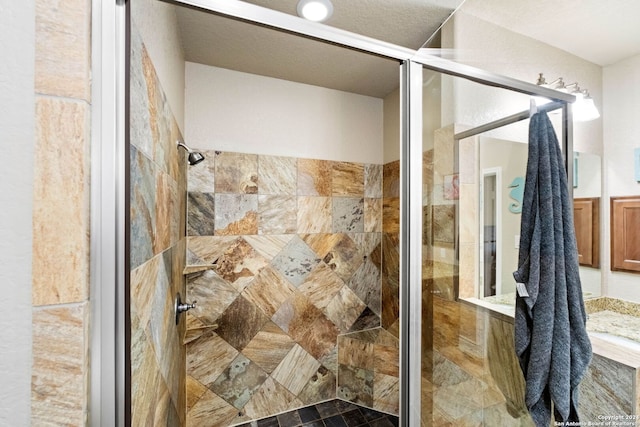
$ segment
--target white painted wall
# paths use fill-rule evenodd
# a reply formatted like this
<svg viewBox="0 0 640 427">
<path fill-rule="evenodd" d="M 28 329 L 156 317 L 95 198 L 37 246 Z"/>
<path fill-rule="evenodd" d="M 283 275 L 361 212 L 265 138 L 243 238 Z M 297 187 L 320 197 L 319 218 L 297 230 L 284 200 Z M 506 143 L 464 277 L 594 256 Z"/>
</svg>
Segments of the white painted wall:
<svg viewBox="0 0 640 427">
<path fill-rule="evenodd" d="M 463 12 L 459 10 L 446 25 L 448 30 L 443 33 L 443 47 L 454 48 L 454 60 L 472 66 L 521 80 L 534 83 L 541 71 L 549 81 L 562 76 L 566 83 L 579 82 L 581 88 L 589 90 L 598 108 L 602 111 L 602 67 L 544 43 L 511 31 Z M 455 97 L 455 109 L 449 116 L 443 115 L 443 124 L 450 124 L 454 119 L 459 124 L 476 126 L 526 109 L 530 106 L 528 96 L 456 79 L 456 83 L 449 95 Z M 602 119 L 574 124 L 574 149 L 578 151 L 602 155 Z M 520 125 L 513 125 L 491 135 L 496 137 L 511 140 L 517 140 L 519 134 L 527 138 L 527 122 Z"/>
<path fill-rule="evenodd" d="M 569 84 L 577 81 L 583 89 L 588 89 L 603 117 L 608 116 L 603 107 L 608 95 L 603 89 L 603 74 L 602 67 L 541 42 L 506 29 L 459 10 L 446 25 L 443 34 L 443 47 L 452 48 L 453 60 L 499 74 L 534 83 L 539 73 L 543 73 L 548 82 L 560 76 Z M 447 77 L 443 83 L 444 106 L 453 104 L 453 108 L 443 110 L 443 124 L 454 122 L 466 125 L 476 126 L 527 109 L 529 105 L 529 96 L 480 85 L 460 79 Z M 603 118 L 589 122 L 574 122 L 574 150 L 603 157 Z M 597 295 L 606 291 L 609 266 L 608 253 L 602 252 L 603 262 L 601 270 L 580 268 L 584 290 Z M 528 138 L 528 121 L 523 121 L 483 135 L 514 141 L 526 142 Z M 602 250 L 608 249 L 609 235 L 606 219 L 601 220 Z M 551 113 L 550 116 L 559 138 L 561 130 L 560 114 Z M 605 189 L 602 195 L 603 200 L 608 200 Z M 640 300 L 640 288 L 634 292 Z"/>
<path fill-rule="evenodd" d="M 383 128 L 384 136 L 384 164 L 394 161 L 399 160 L 400 156 L 400 93 L 398 89 L 388 94 L 384 99 L 384 130 Z"/>
<path fill-rule="evenodd" d="M 640 54 L 603 68 L 604 102 L 603 114 L 604 120 L 604 184 L 606 196 L 602 218 L 606 233 L 604 238 L 609 241 L 608 225 L 610 222 L 609 197 L 614 196 L 640 195 L 640 183 L 636 182 L 634 176 L 633 149 L 640 147 Z M 612 297 L 640 302 L 640 275 L 635 274 L 610 271 L 610 249 L 608 245 L 603 255 L 605 273 L 606 294 Z"/>
<path fill-rule="evenodd" d="M 16 2 L 1 0 L 0 5 L 0 50 L 3 59 L 0 63 L 0 153 L 0 170 L 2 174 L 0 181 L 0 257 L 0 280 L 5 308 L 0 319 L 0 425 L 13 426 L 26 426 L 31 424 L 30 396 L 31 388 L 32 339 L 31 316 L 32 311 L 31 296 L 32 216 L 35 103 L 34 95 L 35 17 L 34 0 Z"/>
<path fill-rule="evenodd" d="M 185 137 L 188 145 L 201 149 L 226 151 L 379 164 L 383 162 L 383 100 L 350 93 L 193 63 L 186 62 L 185 104 Z"/>
<path fill-rule="evenodd" d="M 177 6 L 159 0 L 137 0 L 131 2 L 132 25 L 136 26 L 141 35 L 150 57 L 153 63 L 160 82 L 179 127 L 184 132 L 185 115 L 184 110 L 184 84 L 185 80 L 184 69 L 185 58 L 179 31 L 175 9 Z"/>
</svg>

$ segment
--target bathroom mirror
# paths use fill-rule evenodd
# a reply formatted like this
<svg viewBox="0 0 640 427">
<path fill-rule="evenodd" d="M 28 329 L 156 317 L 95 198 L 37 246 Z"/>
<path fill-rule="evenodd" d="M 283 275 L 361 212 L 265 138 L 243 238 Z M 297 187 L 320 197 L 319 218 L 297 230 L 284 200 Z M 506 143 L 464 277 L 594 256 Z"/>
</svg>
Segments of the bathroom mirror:
<svg viewBox="0 0 640 427">
<path fill-rule="evenodd" d="M 520 233 L 521 205 L 524 192 L 527 158 L 527 143 L 513 140 L 484 136 L 479 139 L 478 148 L 478 169 L 479 197 L 478 201 L 479 235 L 479 263 L 478 298 L 493 302 L 512 302 L 514 297 L 515 283 L 512 274 L 517 267 Z M 572 183 L 574 195 L 574 216 L 580 259 L 580 274 L 585 295 L 599 295 L 601 279 L 599 268 L 600 226 L 599 213 L 601 190 L 601 157 L 595 154 L 575 152 L 573 159 L 575 172 Z"/>
</svg>

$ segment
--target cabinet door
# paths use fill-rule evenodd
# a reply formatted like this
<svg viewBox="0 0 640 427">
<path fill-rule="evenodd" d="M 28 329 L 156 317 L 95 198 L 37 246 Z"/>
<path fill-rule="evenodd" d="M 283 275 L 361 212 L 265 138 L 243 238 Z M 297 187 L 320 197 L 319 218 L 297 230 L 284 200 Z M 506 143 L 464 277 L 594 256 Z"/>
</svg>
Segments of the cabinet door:
<svg viewBox="0 0 640 427">
<path fill-rule="evenodd" d="M 600 198 L 578 198 L 574 200 L 574 220 L 580 266 L 581 265 L 592 267 L 599 267 L 599 208 Z"/>
<path fill-rule="evenodd" d="M 632 197 L 615 197 L 611 198 L 611 265 L 612 270 L 619 270 L 635 272 L 640 272 L 640 196 L 634 196 Z"/>
</svg>

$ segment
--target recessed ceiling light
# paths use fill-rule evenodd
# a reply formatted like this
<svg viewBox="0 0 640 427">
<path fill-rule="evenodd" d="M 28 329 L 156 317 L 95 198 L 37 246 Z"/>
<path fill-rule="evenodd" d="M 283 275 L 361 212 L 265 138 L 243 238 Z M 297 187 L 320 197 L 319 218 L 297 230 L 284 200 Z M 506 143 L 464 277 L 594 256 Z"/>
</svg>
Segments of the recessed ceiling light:
<svg viewBox="0 0 640 427">
<path fill-rule="evenodd" d="M 333 14 L 333 6 L 330 0 L 300 0 L 297 6 L 297 12 L 300 17 L 316 22 L 322 22 L 328 19 Z"/>
</svg>

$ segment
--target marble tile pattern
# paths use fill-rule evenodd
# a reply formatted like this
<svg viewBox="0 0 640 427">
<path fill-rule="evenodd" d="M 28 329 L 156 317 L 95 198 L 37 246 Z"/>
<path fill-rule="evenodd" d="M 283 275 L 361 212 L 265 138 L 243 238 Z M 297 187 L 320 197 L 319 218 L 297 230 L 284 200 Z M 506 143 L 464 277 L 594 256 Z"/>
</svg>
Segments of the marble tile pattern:
<svg viewBox="0 0 640 427">
<path fill-rule="evenodd" d="M 175 142 L 181 135 L 147 52 L 135 25 L 131 27 L 131 88 L 130 205 L 131 357 L 131 397 L 132 425 L 185 425 L 186 421 L 186 349 L 184 345 L 186 322 L 184 316 L 179 325 L 175 323 L 174 301 L 178 292 L 186 299 L 186 281 L 183 274 L 187 249 L 186 234 L 187 184 L 186 158 L 183 152 L 176 149 Z M 208 233 L 207 223 L 203 218 L 214 212 L 209 194 L 205 192 L 190 193 L 191 218 L 197 215 L 202 221 L 192 221 L 190 229 Z M 204 317 L 198 327 L 199 334 L 209 334 L 213 316 Z M 225 283 L 216 282 L 214 286 L 203 290 L 224 295 Z"/>
<path fill-rule="evenodd" d="M 379 165 L 224 152 L 208 152 L 213 160 L 203 170 L 189 174 L 187 261 L 187 300 L 198 300 L 198 307 L 191 311 L 185 337 L 187 357 L 187 421 L 192 426 L 225 426 L 239 424 L 335 398 L 341 369 L 352 369 L 338 364 L 339 336 L 371 328 L 396 340 L 393 334 L 381 328 L 386 297 L 393 305 L 388 321 L 397 335 L 398 279 L 383 293 L 384 252 L 382 203 L 384 167 Z M 371 407 L 376 402 L 386 412 L 397 411 L 397 347 L 378 346 L 379 369 L 372 369 L 366 382 L 369 387 L 367 404 Z M 397 277 L 397 237 L 393 241 L 392 269 Z M 360 382 L 359 371 L 353 371 L 352 382 Z M 344 387 L 349 386 L 349 377 L 345 376 Z"/>
</svg>

